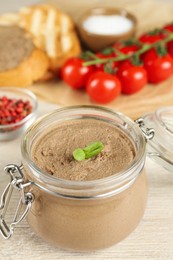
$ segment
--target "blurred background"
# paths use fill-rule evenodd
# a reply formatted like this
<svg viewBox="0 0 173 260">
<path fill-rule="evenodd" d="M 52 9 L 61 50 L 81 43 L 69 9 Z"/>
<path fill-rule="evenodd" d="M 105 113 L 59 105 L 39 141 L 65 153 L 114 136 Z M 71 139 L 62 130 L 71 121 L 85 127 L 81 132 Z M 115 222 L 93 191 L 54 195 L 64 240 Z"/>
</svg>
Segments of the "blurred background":
<svg viewBox="0 0 173 260">
<path fill-rule="evenodd" d="M 154 2 L 152 1 L 161 2 L 173 2 L 173 0 L 149 0 L 151 1 L 145 0 L 120 0 L 122 1 L 116 0 L 47 0 L 43 1 L 35 0 L 1 0 L 0 7 L 0 13 L 6 12 L 9 11 L 17 11 L 19 7 L 29 5 L 36 3 L 44 2 L 53 3 L 55 4 L 62 9 L 68 11 L 69 13 L 73 13 L 73 7 L 74 5 L 78 7 L 77 10 L 79 12 L 88 7 L 101 6 L 111 6 L 109 5 L 122 6 L 128 4 L 128 5 L 132 4 L 133 5 L 138 3 L 147 2 Z"/>
</svg>

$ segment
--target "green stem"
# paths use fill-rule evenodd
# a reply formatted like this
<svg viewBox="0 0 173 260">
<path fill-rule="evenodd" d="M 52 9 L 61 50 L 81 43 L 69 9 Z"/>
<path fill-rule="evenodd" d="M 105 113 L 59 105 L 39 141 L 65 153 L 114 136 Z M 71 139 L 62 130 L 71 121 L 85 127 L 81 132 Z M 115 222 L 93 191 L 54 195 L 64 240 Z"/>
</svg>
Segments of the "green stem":
<svg viewBox="0 0 173 260">
<path fill-rule="evenodd" d="M 97 60 L 100 60 L 100 58 L 92 52 L 90 51 L 86 51 L 85 54 L 89 57 L 93 58 Z"/>
<path fill-rule="evenodd" d="M 88 66 L 98 64 L 104 64 L 108 62 L 121 61 L 131 58 L 134 54 L 130 54 L 124 55 L 126 54 L 121 54 L 117 57 L 111 58 L 99 59 L 96 55 L 91 52 L 88 52 L 93 55 L 91 56 L 95 59 L 94 60 L 88 61 L 83 63 L 83 66 Z M 138 56 L 155 47 L 159 44 L 164 44 L 172 40 L 173 40 L 173 33 L 170 33 L 168 37 L 157 42 L 152 44 L 145 44 L 141 46 L 143 47 L 136 52 L 135 51 L 135 55 L 139 55 Z M 94 57 L 95 56 L 97 57 Z"/>
</svg>

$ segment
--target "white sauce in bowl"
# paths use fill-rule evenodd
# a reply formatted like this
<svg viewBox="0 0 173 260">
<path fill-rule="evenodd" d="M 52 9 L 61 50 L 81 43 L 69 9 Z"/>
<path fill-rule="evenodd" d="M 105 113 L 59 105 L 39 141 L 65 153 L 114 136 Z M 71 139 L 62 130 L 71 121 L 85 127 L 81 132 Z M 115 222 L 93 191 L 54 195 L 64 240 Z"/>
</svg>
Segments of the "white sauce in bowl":
<svg viewBox="0 0 173 260">
<path fill-rule="evenodd" d="M 83 23 L 83 25 L 84 29 L 90 33 L 92 33 L 100 35 L 117 35 L 125 33 L 132 29 L 133 25 L 133 21 L 126 17 L 121 15 L 91 15 L 93 16 L 89 16 Z"/>
</svg>

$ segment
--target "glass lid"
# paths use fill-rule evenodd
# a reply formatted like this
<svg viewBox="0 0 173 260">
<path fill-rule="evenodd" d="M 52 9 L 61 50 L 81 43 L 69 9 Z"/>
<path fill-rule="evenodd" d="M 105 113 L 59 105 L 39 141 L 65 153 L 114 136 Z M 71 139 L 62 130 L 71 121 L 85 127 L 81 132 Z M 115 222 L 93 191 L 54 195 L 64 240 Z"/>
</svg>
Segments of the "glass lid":
<svg viewBox="0 0 173 260">
<path fill-rule="evenodd" d="M 171 171 L 173 170 L 173 106 L 168 106 L 170 107 L 164 107 L 160 108 L 154 112 L 146 114 L 142 117 L 146 128 L 152 128 L 155 130 L 155 134 L 153 139 L 148 141 L 147 146 L 147 155 L 168 170 Z"/>
</svg>

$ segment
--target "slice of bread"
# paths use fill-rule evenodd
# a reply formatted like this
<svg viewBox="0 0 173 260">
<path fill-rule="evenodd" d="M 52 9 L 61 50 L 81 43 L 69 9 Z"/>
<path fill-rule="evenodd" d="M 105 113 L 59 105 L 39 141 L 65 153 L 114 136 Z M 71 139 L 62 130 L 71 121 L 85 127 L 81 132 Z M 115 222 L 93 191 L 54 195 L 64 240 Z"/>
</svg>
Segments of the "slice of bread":
<svg viewBox="0 0 173 260">
<path fill-rule="evenodd" d="M 34 42 L 35 46 L 45 52 L 49 58 L 50 62 L 50 67 L 49 69 L 56 72 L 63 64 L 69 57 L 75 56 L 79 54 L 81 50 L 79 40 L 76 33 L 74 24 L 71 18 L 66 14 L 62 12 L 55 7 L 51 5 L 41 4 L 42 5 L 37 5 L 23 8 L 19 10 L 19 13 L 15 14 L 7 14 L 0 16 L 0 24 L 6 25 L 17 24 L 31 34 Z"/>
<path fill-rule="evenodd" d="M 22 29 L 16 26 L 0 26 L 0 40 L 1 38 L 0 45 L 0 86 L 19 86 L 24 87 L 29 85 L 43 77 L 47 71 L 49 66 L 49 60 L 46 54 L 40 49 L 36 48 L 31 37 Z"/>
</svg>

